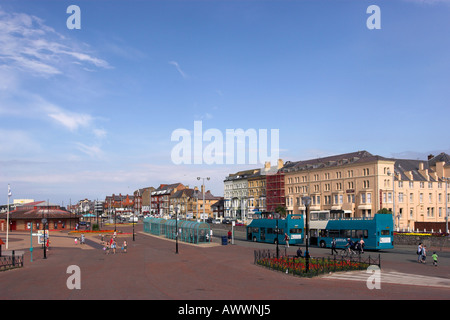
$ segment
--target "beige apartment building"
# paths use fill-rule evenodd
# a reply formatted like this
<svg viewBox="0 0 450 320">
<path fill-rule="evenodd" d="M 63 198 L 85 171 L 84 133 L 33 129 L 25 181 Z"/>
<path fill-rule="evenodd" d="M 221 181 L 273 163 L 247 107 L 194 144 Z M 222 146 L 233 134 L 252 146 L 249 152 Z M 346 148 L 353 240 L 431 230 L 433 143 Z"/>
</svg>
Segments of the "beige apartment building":
<svg viewBox="0 0 450 320">
<path fill-rule="evenodd" d="M 302 201 L 303 196 L 311 196 L 310 211 L 327 211 L 338 210 L 345 213 L 349 217 L 371 217 L 379 210 L 385 208 L 394 212 L 394 225 L 399 229 L 414 229 L 415 222 L 445 222 L 446 210 L 450 201 L 448 182 L 445 178 L 450 176 L 450 158 L 447 154 L 443 153 L 435 157 L 430 155 L 427 161 L 386 158 L 370 154 L 367 150 L 350 153 L 327 157 L 295 162 L 286 162 L 281 170 L 285 175 L 285 185 L 286 207 L 288 213 L 305 213 L 305 207 Z"/>
</svg>

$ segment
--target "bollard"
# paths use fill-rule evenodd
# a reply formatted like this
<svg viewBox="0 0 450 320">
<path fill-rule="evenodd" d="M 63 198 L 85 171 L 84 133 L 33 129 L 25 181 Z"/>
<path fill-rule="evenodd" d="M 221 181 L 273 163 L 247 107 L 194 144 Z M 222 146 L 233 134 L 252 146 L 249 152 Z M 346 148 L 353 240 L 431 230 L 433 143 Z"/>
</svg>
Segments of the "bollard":
<svg viewBox="0 0 450 320">
<path fill-rule="evenodd" d="M 15 250 L 12 250 L 12 264 L 14 268 L 15 265 Z"/>
</svg>

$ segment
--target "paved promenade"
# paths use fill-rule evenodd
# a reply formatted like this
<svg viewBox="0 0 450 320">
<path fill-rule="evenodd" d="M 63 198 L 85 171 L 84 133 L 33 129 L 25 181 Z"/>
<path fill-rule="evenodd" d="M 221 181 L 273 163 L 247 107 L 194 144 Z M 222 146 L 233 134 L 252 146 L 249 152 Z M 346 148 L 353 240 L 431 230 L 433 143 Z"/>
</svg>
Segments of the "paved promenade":
<svg viewBox="0 0 450 320">
<path fill-rule="evenodd" d="M 136 225 L 136 241 L 132 242 L 132 234 L 118 235 L 119 248 L 125 238 L 128 243 L 128 253 L 105 254 L 100 244 L 99 236 L 87 236 L 87 243 L 83 245 L 75 245 L 74 238 L 65 232 L 51 232 L 51 248 L 45 260 L 38 245 L 34 243 L 33 262 L 30 262 L 30 234 L 14 232 L 10 236 L 10 249 L 21 250 L 25 252 L 25 264 L 24 268 L 0 272 L 0 300 L 27 299 L 115 299 L 190 300 L 247 300 L 348 299 L 354 300 L 385 299 L 450 299 L 450 293 L 450 266 L 445 264 L 436 268 L 429 265 L 420 265 L 414 262 L 414 256 L 392 261 L 382 261 L 382 274 L 402 273 L 402 285 L 392 281 L 382 282 L 381 289 L 368 290 L 364 279 L 350 279 L 331 274 L 310 279 L 297 277 L 265 269 L 253 264 L 253 247 L 248 243 L 222 246 L 218 237 L 212 244 L 202 245 L 190 245 L 179 242 L 179 254 L 175 254 L 175 242 L 142 233 L 142 225 Z M 66 269 L 72 265 L 79 266 L 81 273 L 81 289 L 68 289 L 66 283 L 69 276 Z M 426 276 L 426 283 L 418 284 L 419 276 Z M 131 231 L 129 227 L 122 227 L 127 232 Z M 292 247 L 292 253 L 297 249 Z M 354 273 L 347 273 L 348 277 Z M 405 278 L 404 274 L 411 276 Z"/>
</svg>

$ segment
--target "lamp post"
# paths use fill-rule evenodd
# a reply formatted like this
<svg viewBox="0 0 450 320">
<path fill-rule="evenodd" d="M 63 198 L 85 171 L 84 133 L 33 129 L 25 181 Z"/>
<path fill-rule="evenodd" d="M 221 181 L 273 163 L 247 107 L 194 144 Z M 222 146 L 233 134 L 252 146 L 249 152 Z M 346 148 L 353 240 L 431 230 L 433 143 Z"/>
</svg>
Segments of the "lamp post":
<svg viewBox="0 0 450 320">
<path fill-rule="evenodd" d="M 275 232 L 276 236 L 277 237 L 275 243 L 276 241 L 276 256 L 278 260 L 279 258 L 279 244 L 278 246 L 279 238 L 279 233 L 278 220 L 279 220 L 277 217 L 276 222 L 276 228 Z"/>
<path fill-rule="evenodd" d="M 43 254 L 43 259 L 47 259 L 46 254 L 46 236 L 45 231 L 46 229 L 47 219 L 44 217 L 41 221 L 43 225 L 43 251 L 44 249 Z"/>
<path fill-rule="evenodd" d="M 203 222 L 205 222 L 205 202 L 204 183 L 205 179 L 210 180 L 210 177 L 203 178 L 201 177 L 197 177 L 197 181 L 198 180 L 202 179 L 203 181 L 202 185 L 203 201 Z"/>
<path fill-rule="evenodd" d="M 309 270 L 309 261 L 310 257 L 309 252 L 309 211 L 311 200 L 310 196 L 306 196 L 302 197 L 303 204 L 304 203 L 306 208 L 305 213 L 306 213 L 305 220 L 305 241 L 306 245 L 305 252 L 305 259 L 306 271 L 308 274 Z"/>
<path fill-rule="evenodd" d="M 10 184 L 8 184 L 7 207 L 7 215 L 6 232 L 6 249 L 8 249 L 9 243 L 9 230 L 10 226 L 9 222 L 10 204 L 10 198 L 12 195 L 10 187 Z"/>
<path fill-rule="evenodd" d="M 178 254 L 178 223 L 177 225 L 178 217 L 178 210 L 179 210 L 178 206 L 175 206 L 174 210 L 175 210 L 176 229 L 175 235 L 176 237 L 176 254 Z"/>
</svg>

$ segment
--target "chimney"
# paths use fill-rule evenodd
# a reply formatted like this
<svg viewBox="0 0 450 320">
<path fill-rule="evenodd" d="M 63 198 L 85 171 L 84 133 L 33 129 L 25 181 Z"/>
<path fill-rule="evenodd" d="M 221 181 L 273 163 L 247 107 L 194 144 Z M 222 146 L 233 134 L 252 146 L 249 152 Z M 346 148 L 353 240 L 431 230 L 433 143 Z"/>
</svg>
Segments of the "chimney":
<svg viewBox="0 0 450 320">
<path fill-rule="evenodd" d="M 278 163 L 277 168 L 280 169 L 282 168 L 284 164 L 282 159 L 278 159 Z"/>
<path fill-rule="evenodd" d="M 266 161 L 264 167 L 265 171 L 271 170 L 270 169 L 271 165 L 270 161 Z"/>
<path fill-rule="evenodd" d="M 431 155 L 428 155 L 428 161 L 432 159 L 433 157 L 434 159 L 434 155 L 433 154 L 429 154 Z"/>
</svg>

